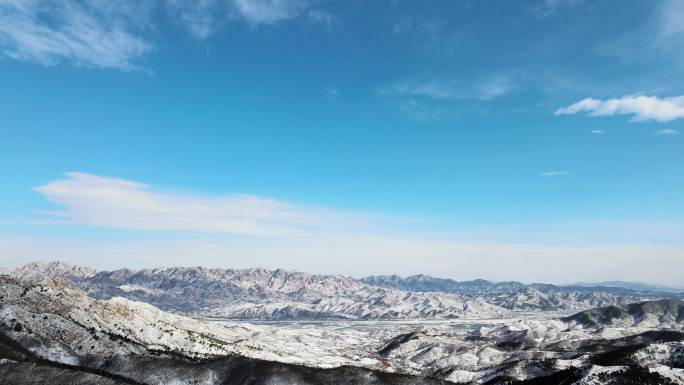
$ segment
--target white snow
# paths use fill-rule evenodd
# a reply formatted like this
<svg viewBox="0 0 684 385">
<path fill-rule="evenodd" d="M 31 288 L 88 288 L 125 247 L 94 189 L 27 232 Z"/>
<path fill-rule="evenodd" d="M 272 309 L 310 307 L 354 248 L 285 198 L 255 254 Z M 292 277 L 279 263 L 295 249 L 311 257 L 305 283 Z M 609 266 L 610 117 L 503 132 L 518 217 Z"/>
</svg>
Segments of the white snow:
<svg viewBox="0 0 684 385">
<path fill-rule="evenodd" d="M 64 288 L 55 281 L 47 279 L 21 284 L 0 279 L 0 288 L 3 296 L 0 320 L 9 326 L 16 321 L 33 332 L 30 338 L 39 338 L 42 344 L 30 348 L 46 358 L 65 363 L 74 363 L 81 354 L 121 355 L 143 353 L 140 346 L 168 350 L 195 357 L 235 354 L 266 360 L 324 368 L 346 365 L 357 366 L 383 371 L 413 374 L 426 374 L 445 369 L 449 381 L 485 381 L 495 375 L 502 374 L 525 378 L 541 374 L 539 367 L 527 365 L 531 360 L 556 359 L 555 368 L 560 369 L 582 365 L 584 358 L 573 358 L 563 354 L 563 348 L 570 352 L 583 341 L 629 336 L 658 328 L 650 323 L 636 327 L 584 328 L 541 314 L 513 319 L 373 321 L 285 322 L 281 323 L 225 321 L 208 322 L 165 312 L 149 304 L 118 297 L 107 300 L 95 300 L 80 292 Z M 669 369 L 664 365 L 670 356 L 680 351 L 677 343 L 653 345 L 636 353 L 640 360 L 659 373 L 681 381 L 682 370 Z M 593 366 L 579 385 L 597 384 L 595 374 L 620 368 Z M 397 311 L 410 312 L 409 305 L 391 305 Z M 121 343 L 109 336 L 117 336 L 139 344 Z M 389 344 L 396 336 L 407 336 L 401 343 Z M 520 362 L 507 370 L 505 362 Z M 10 328 L 13 337 L 25 335 Z M 329 291 L 326 280 L 317 284 Z M 287 286 L 288 282 L 278 282 L 279 287 Z M 492 368 L 505 368 L 503 374 Z M 381 348 L 393 346 L 380 354 Z M 435 301 L 444 301 L 443 297 L 431 299 Z M 421 299 L 430 302 L 430 295 Z"/>
</svg>

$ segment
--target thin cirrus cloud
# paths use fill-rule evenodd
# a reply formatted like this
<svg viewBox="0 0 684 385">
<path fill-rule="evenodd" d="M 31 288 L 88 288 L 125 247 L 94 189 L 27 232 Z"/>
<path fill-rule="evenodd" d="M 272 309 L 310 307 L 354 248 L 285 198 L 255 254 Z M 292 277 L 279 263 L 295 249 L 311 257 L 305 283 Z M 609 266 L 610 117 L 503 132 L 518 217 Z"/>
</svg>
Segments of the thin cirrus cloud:
<svg viewBox="0 0 684 385">
<path fill-rule="evenodd" d="M 535 7 L 533 7 L 533 11 L 540 17 L 546 17 L 551 16 L 557 13 L 561 10 L 569 7 L 579 5 L 586 0 L 543 0 Z"/>
<path fill-rule="evenodd" d="M 190 2 L 186 0 L 165 0 L 169 13 L 176 18 L 179 22 L 191 35 L 200 40 L 209 38 L 215 31 L 220 21 L 220 12 L 217 12 L 219 5 L 217 0 L 197 0 Z"/>
<path fill-rule="evenodd" d="M 673 129 L 664 129 L 657 131 L 655 134 L 659 136 L 664 135 L 669 136 L 678 135 L 681 133 L 677 130 Z"/>
<path fill-rule="evenodd" d="M 600 116 L 633 115 L 632 120 L 640 122 L 652 120 L 659 122 L 667 122 L 682 118 L 684 117 L 684 95 L 680 96 L 661 98 L 656 96 L 636 95 L 627 95 L 620 98 L 615 98 L 603 100 L 591 98 L 586 98 L 570 105 L 559 109 L 555 111 L 554 115 L 570 115 L 584 113 L 596 117 Z"/>
<path fill-rule="evenodd" d="M 663 5 L 660 11 L 659 26 L 660 34 L 662 39 L 681 38 L 684 34 L 684 3 L 679 0 L 666 0 Z"/>
<path fill-rule="evenodd" d="M 301 0 L 235 0 L 235 7 L 239 14 L 248 21 L 255 24 L 276 24 L 282 21 L 294 18 L 298 16 L 308 7 L 308 2 Z"/>
<path fill-rule="evenodd" d="M 73 224 L 146 231 L 172 231 L 278 237 L 325 235 L 329 233 L 342 233 L 349 228 L 362 228 L 373 223 L 370 217 L 360 214 L 294 204 L 277 200 L 242 194 L 209 197 L 192 194 L 163 193 L 154 191 L 147 185 L 132 181 L 83 173 L 66 173 L 66 179 L 54 181 L 33 189 L 49 201 L 64 208 L 60 211 L 46 212 L 51 218 L 41 223 Z"/>
<path fill-rule="evenodd" d="M 42 2 L 38 1 L 4 0 L 0 2 L 0 47 L 5 55 L 17 60 L 36 62 L 46 65 L 53 65 L 65 60 L 79 66 L 109 68 L 125 70 L 137 69 L 136 59 L 150 51 L 152 47 L 149 43 L 129 30 L 135 22 L 135 15 L 146 12 L 143 5 L 138 6 L 133 3 L 120 3 L 104 6 L 89 2 L 54 1 Z"/>
<path fill-rule="evenodd" d="M 76 263 L 99 264 L 111 263 L 117 266 L 186 265 L 189 259 L 202 265 L 241 267 L 288 267 L 302 270 L 364 275 L 386 273 L 390 264 L 392 272 L 407 274 L 419 270 L 427 273 L 498 279 L 555 280 L 580 277 L 589 270 L 596 273 L 597 279 L 613 277 L 615 265 L 630 266 L 629 275 L 635 279 L 658 277 L 662 280 L 675 281 L 680 278 L 673 266 L 682 266 L 681 226 L 668 224 L 650 227 L 620 225 L 621 231 L 614 235 L 614 223 L 607 226 L 584 222 L 557 229 L 547 225 L 537 233 L 503 228 L 454 234 L 404 230 L 386 227 L 386 219 L 361 213 L 308 206 L 248 195 L 207 196 L 199 194 L 164 192 L 134 181 L 81 173 L 67 173 L 65 177 L 33 189 L 62 209 L 47 213 L 49 219 L 43 223 L 69 224 L 141 231 L 165 232 L 173 237 L 135 237 L 124 240 L 107 240 L 35 236 L 19 237 L 0 235 L 0 247 L 9 263 L 25 263 L 36 258 L 63 259 Z M 657 248 L 651 243 L 655 236 L 675 240 Z M 178 236 L 178 232 L 190 232 L 190 236 Z M 528 266 L 544 266 L 537 270 Z"/>
<path fill-rule="evenodd" d="M 114 2 L 103 2 L 99 0 L 61 1 L 0 0 L 0 51 L 6 56 L 19 61 L 34 62 L 47 66 L 65 62 L 81 67 L 115 69 L 127 71 L 144 69 L 140 62 L 144 56 L 155 50 L 152 33 L 160 29 L 158 17 L 165 16 L 197 39 L 206 39 L 225 23 L 237 17 L 254 25 L 273 25 L 306 14 L 310 23 L 332 24 L 333 16 L 321 10 L 311 9 L 308 2 L 301 0 L 234 0 L 228 3 L 217 0 L 186 0 L 140 1 L 126 0 Z"/>
<path fill-rule="evenodd" d="M 566 171 L 546 171 L 542 173 L 541 176 L 546 177 L 558 177 L 569 176 L 571 175 L 570 172 Z"/>
<path fill-rule="evenodd" d="M 377 93 L 384 96 L 396 96 L 419 97 L 427 98 L 437 100 L 472 100 L 489 101 L 495 99 L 511 92 L 514 87 L 513 82 L 508 77 L 502 76 L 496 76 L 471 82 L 462 82 L 446 80 L 417 80 L 413 79 L 400 81 L 380 88 Z"/>
</svg>

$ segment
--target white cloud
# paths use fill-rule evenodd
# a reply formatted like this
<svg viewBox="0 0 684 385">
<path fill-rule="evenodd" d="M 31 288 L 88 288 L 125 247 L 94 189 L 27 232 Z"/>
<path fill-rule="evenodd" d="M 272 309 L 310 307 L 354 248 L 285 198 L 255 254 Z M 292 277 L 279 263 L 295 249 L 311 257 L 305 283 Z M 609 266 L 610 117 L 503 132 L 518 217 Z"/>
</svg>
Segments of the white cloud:
<svg viewBox="0 0 684 385">
<path fill-rule="evenodd" d="M 674 135 L 678 135 L 681 133 L 677 130 L 673 129 L 663 129 L 658 131 L 654 134 L 659 135 L 670 135 L 668 136 Z"/>
<path fill-rule="evenodd" d="M 425 81 L 409 80 L 400 81 L 380 87 L 374 90 L 376 96 L 382 97 L 388 106 L 393 107 L 412 119 L 419 121 L 435 121 L 452 118 L 463 114 L 482 113 L 488 108 L 487 103 L 505 96 L 516 90 L 515 84 L 512 80 L 502 77 L 496 77 L 467 82 L 443 81 L 429 80 Z"/>
<path fill-rule="evenodd" d="M 533 9 L 538 16 L 543 17 L 547 17 L 552 15 L 564 8 L 577 5 L 585 1 L 583 0 L 541 0 L 539 4 L 535 7 Z"/>
<path fill-rule="evenodd" d="M 324 92 L 330 97 L 336 97 L 340 96 L 341 92 L 340 92 L 339 88 L 336 87 L 332 85 L 327 85 L 329 86 L 324 87 Z"/>
<path fill-rule="evenodd" d="M 604 134 L 605 132 L 604 130 L 600 130 L 596 129 L 597 130 L 593 130 L 589 131 L 593 134 L 596 134 L 601 135 L 599 134 Z"/>
<path fill-rule="evenodd" d="M 308 6 L 308 2 L 303 0 L 235 0 L 234 3 L 236 9 L 240 15 L 253 24 L 276 24 L 282 21 L 295 18 L 301 14 Z"/>
<path fill-rule="evenodd" d="M 589 279 L 632 279 L 666 281 L 679 279 L 684 253 L 681 223 L 634 224 L 581 222 L 564 225 L 535 224 L 530 228 L 489 226 L 451 234 L 426 229 L 422 222 L 419 229 L 395 226 L 397 219 L 291 203 L 248 195 L 207 196 L 195 193 L 161 192 L 139 182 L 80 173 L 70 173 L 64 178 L 34 189 L 63 209 L 46 213 L 50 219 L 41 224 L 72 224 L 110 228 L 106 238 L 88 237 L 88 229 L 80 229 L 78 234 L 59 237 L 24 236 L 0 236 L 3 264 L 19 264 L 38 259 L 61 259 L 69 262 L 109 268 L 181 265 L 196 265 L 230 267 L 281 267 L 313 272 L 361 275 L 380 273 L 414 274 L 419 272 L 461 278 L 515 279 L 529 281 L 549 281 Z M 136 233 L 118 232 L 113 229 L 132 230 Z"/>
<path fill-rule="evenodd" d="M 511 79 L 504 76 L 493 76 L 493 77 L 481 79 L 473 82 L 460 82 L 441 80 L 405 80 L 383 87 L 378 90 L 378 94 L 388 96 L 398 96 L 421 97 L 439 100 L 472 100 L 489 101 L 502 96 L 512 91 L 514 87 Z"/>
<path fill-rule="evenodd" d="M 232 0 L 229 4 L 219 0 L 154 0 L 140 1 L 68 0 L 50 1 L 28 0 L 0 0 L 0 52 L 6 56 L 20 61 L 35 62 L 48 66 L 64 62 L 83 67 L 129 70 L 142 70 L 141 59 L 153 50 L 152 33 L 160 31 L 159 17 L 166 16 L 197 39 L 205 39 L 230 20 L 229 13 L 234 13 L 254 24 L 274 24 L 303 15 L 307 17 L 308 22 L 330 26 L 336 19 L 326 11 L 310 9 L 308 0 Z"/>
<path fill-rule="evenodd" d="M 129 30 L 136 12 L 144 12 L 143 6 L 135 6 L 130 3 L 123 3 L 119 6 L 103 3 L 61 1 L 2 0 L 0 4 L 0 46 L 4 54 L 17 60 L 37 62 L 46 65 L 52 65 L 64 60 L 80 66 L 110 68 L 126 70 L 137 69 L 136 60 L 153 48 L 149 43 Z"/>
<path fill-rule="evenodd" d="M 272 199 L 240 194 L 212 197 L 189 194 L 176 194 L 155 192 L 143 184 L 126 180 L 80 173 L 66 173 L 67 179 L 55 181 L 33 189 L 51 201 L 63 207 L 63 211 L 49 212 L 51 219 L 45 222 L 96 226 L 135 230 L 162 231 L 181 231 L 220 234 L 233 234 L 263 236 L 319 236 L 328 233 L 344 233 L 346 228 L 362 228 L 373 225 L 370 217 L 359 214 L 294 204 Z"/>
<path fill-rule="evenodd" d="M 546 171 L 541 174 L 541 176 L 546 177 L 552 177 L 567 176 L 572 175 L 567 171 Z"/>
<path fill-rule="evenodd" d="M 591 116 L 633 115 L 633 121 L 643 121 L 654 120 L 660 122 L 667 122 L 684 117 L 684 95 L 675 97 L 659 98 L 655 96 L 635 95 L 628 95 L 620 98 L 616 98 L 604 100 L 589 98 L 584 99 L 566 107 L 561 108 L 555 111 L 554 115 L 566 115 L 582 113 L 586 113 Z"/>
<path fill-rule="evenodd" d="M 514 88 L 509 78 L 498 77 L 496 78 L 490 79 L 475 85 L 473 89 L 475 91 L 474 94 L 478 99 L 485 101 L 491 100 L 500 96 L 502 96 L 508 93 Z"/>
<path fill-rule="evenodd" d="M 196 0 L 192 1 L 180 0 L 166 0 L 170 12 L 176 16 L 181 24 L 185 26 L 190 33 L 195 37 L 199 39 L 205 39 L 212 35 L 219 22 L 223 15 L 218 14 L 217 0 Z"/>
<path fill-rule="evenodd" d="M 393 94 L 428 97 L 435 99 L 452 99 L 455 95 L 455 91 L 448 83 L 431 81 L 432 82 L 422 82 L 418 83 L 410 82 L 403 82 L 380 90 L 380 94 Z"/>
<path fill-rule="evenodd" d="M 320 10 L 310 10 L 307 14 L 309 20 L 315 23 L 319 23 L 324 25 L 328 27 L 332 26 L 336 21 L 335 17 L 331 14 L 327 12 Z"/>
<path fill-rule="evenodd" d="M 444 41 L 444 30 L 448 24 L 445 20 L 444 15 L 432 13 L 427 14 L 423 13 L 407 12 L 401 12 L 395 7 L 391 10 L 392 32 L 397 35 L 404 34 L 413 36 L 417 36 L 424 40 L 426 44 L 432 45 Z"/>
<path fill-rule="evenodd" d="M 400 102 L 395 105 L 402 113 L 417 121 L 427 122 L 450 118 L 458 115 L 460 112 L 451 106 L 439 105 L 434 105 L 431 103 L 425 101 L 412 99 L 398 101 Z"/>
<path fill-rule="evenodd" d="M 451 117 L 459 114 L 458 104 L 453 102 L 472 100 L 487 102 L 505 95 L 513 90 L 513 82 L 509 77 L 501 76 L 493 76 L 473 81 L 463 82 L 436 80 L 422 80 L 410 79 L 395 82 L 377 89 L 376 94 L 386 98 L 393 105 L 405 114 L 413 119 L 420 121 L 432 121 Z"/>
<path fill-rule="evenodd" d="M 660 11 L 659 27 L 660 27 L 661 38 L 667 39 L 684 35 L 684 3 L 680 0 L 665 0 Z"/>
<path fill-rule="evenodd" d="M 620 36 L 608 36 L 602 39 L 597 48 L 599 52 L 605 55 L 615 57 L 631 65 L 636 63 L 653 68 L 650 75 L 669 74 L 669 78 L 676 77 L 684 60 L 684 3 L 680 0 L 661 0 L 650 3 L 652 11 L 643 15 L 641 22 L 637 22 Z M 669 85 L 663 82 L 664 78 L 660 76 L 656 78 L 656 83 Z"/>
</svg>

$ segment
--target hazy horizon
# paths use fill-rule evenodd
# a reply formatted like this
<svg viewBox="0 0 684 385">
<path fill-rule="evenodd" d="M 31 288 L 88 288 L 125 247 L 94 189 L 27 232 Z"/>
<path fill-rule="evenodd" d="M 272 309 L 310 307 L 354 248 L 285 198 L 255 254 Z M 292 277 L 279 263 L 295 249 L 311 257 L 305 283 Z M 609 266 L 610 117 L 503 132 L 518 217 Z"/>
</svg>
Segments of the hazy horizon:
<svg viewBox="0 0 684 385">
<path fill-rule="evenodd" d="M 282 267 L 273 267 L 269 268 L 261 266 L 250 266 L 242 267 L 220 266 L 190 265 L 144 266 L 132 267 L 128 265 L 105 267 L 100 268 L 85 264 L 71 263 L 60 260 L 34 260 L 27 263 L 22 263 L 14 265 L 6 265 L 0 266 L 0 270 L 5 269 L 11 270 L 22 268 L 34 263 L 43 264 L 56 263 L 60 263 L 93 269 L 98 272 L 109 271 L 113 271 L 121 269 L 140 270 L 149 270 L 182 268 L 186 269 L 197 268 L 212 269 L 235 270 L 255 270 L 260 269 L 270 271 L 275 271 L 280 270 L 290 272 L 325 275 L 339 275 L 348 277 L 354 279 L 361 279 L 374 276 L 397 276 L 403 278 L 408 278 L 414 276 L 427 276 L 432 278 L 449 279 L 458 282 L 464 282 L 484 279 L 485 280 L 492 283 L 515 282 L 526 284 L 550 284 L 562 286 L 589 285 L 614 284 L 624 283 L 629 284 L 642 284 L 656 286 L 660 286 L 671 289 L 680 289 L 684 290 L 684 286 L 676 284 L 664 284 L 657 282 L 614 280 L 600 281 L 580 281 L 564 282 L 534 281 L 500 280 L 488 279 L 481 277 L 463 279 L 456 277 L 427 274 L 423 272 L 415 272 L 408 274 L 385 273 L 381 272 L 364 275 L 356 275 L 337 272 L 315 272 L 297 269 L 290 269 Z"/>
</svg>

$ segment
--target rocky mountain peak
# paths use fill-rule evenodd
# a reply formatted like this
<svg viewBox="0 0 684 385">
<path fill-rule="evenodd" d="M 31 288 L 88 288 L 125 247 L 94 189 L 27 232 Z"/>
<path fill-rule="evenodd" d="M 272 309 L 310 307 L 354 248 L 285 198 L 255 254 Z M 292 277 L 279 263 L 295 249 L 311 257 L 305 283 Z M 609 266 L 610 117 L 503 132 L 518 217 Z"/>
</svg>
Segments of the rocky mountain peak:
<svg viewBox="0 0 684 385">
<path fill-rule="evenodd" d="M 44 275 L 57 278 L 78 279 L 84 279 L 92 277 L 97 273 L 97 269 L 81 266 L 68 264 L 60 261 L 46 262 L 40 261 L 27 264 L 13 271 L 11 274 L 21 279 L 30 279 L 40 275 Z"/>
</svg>

